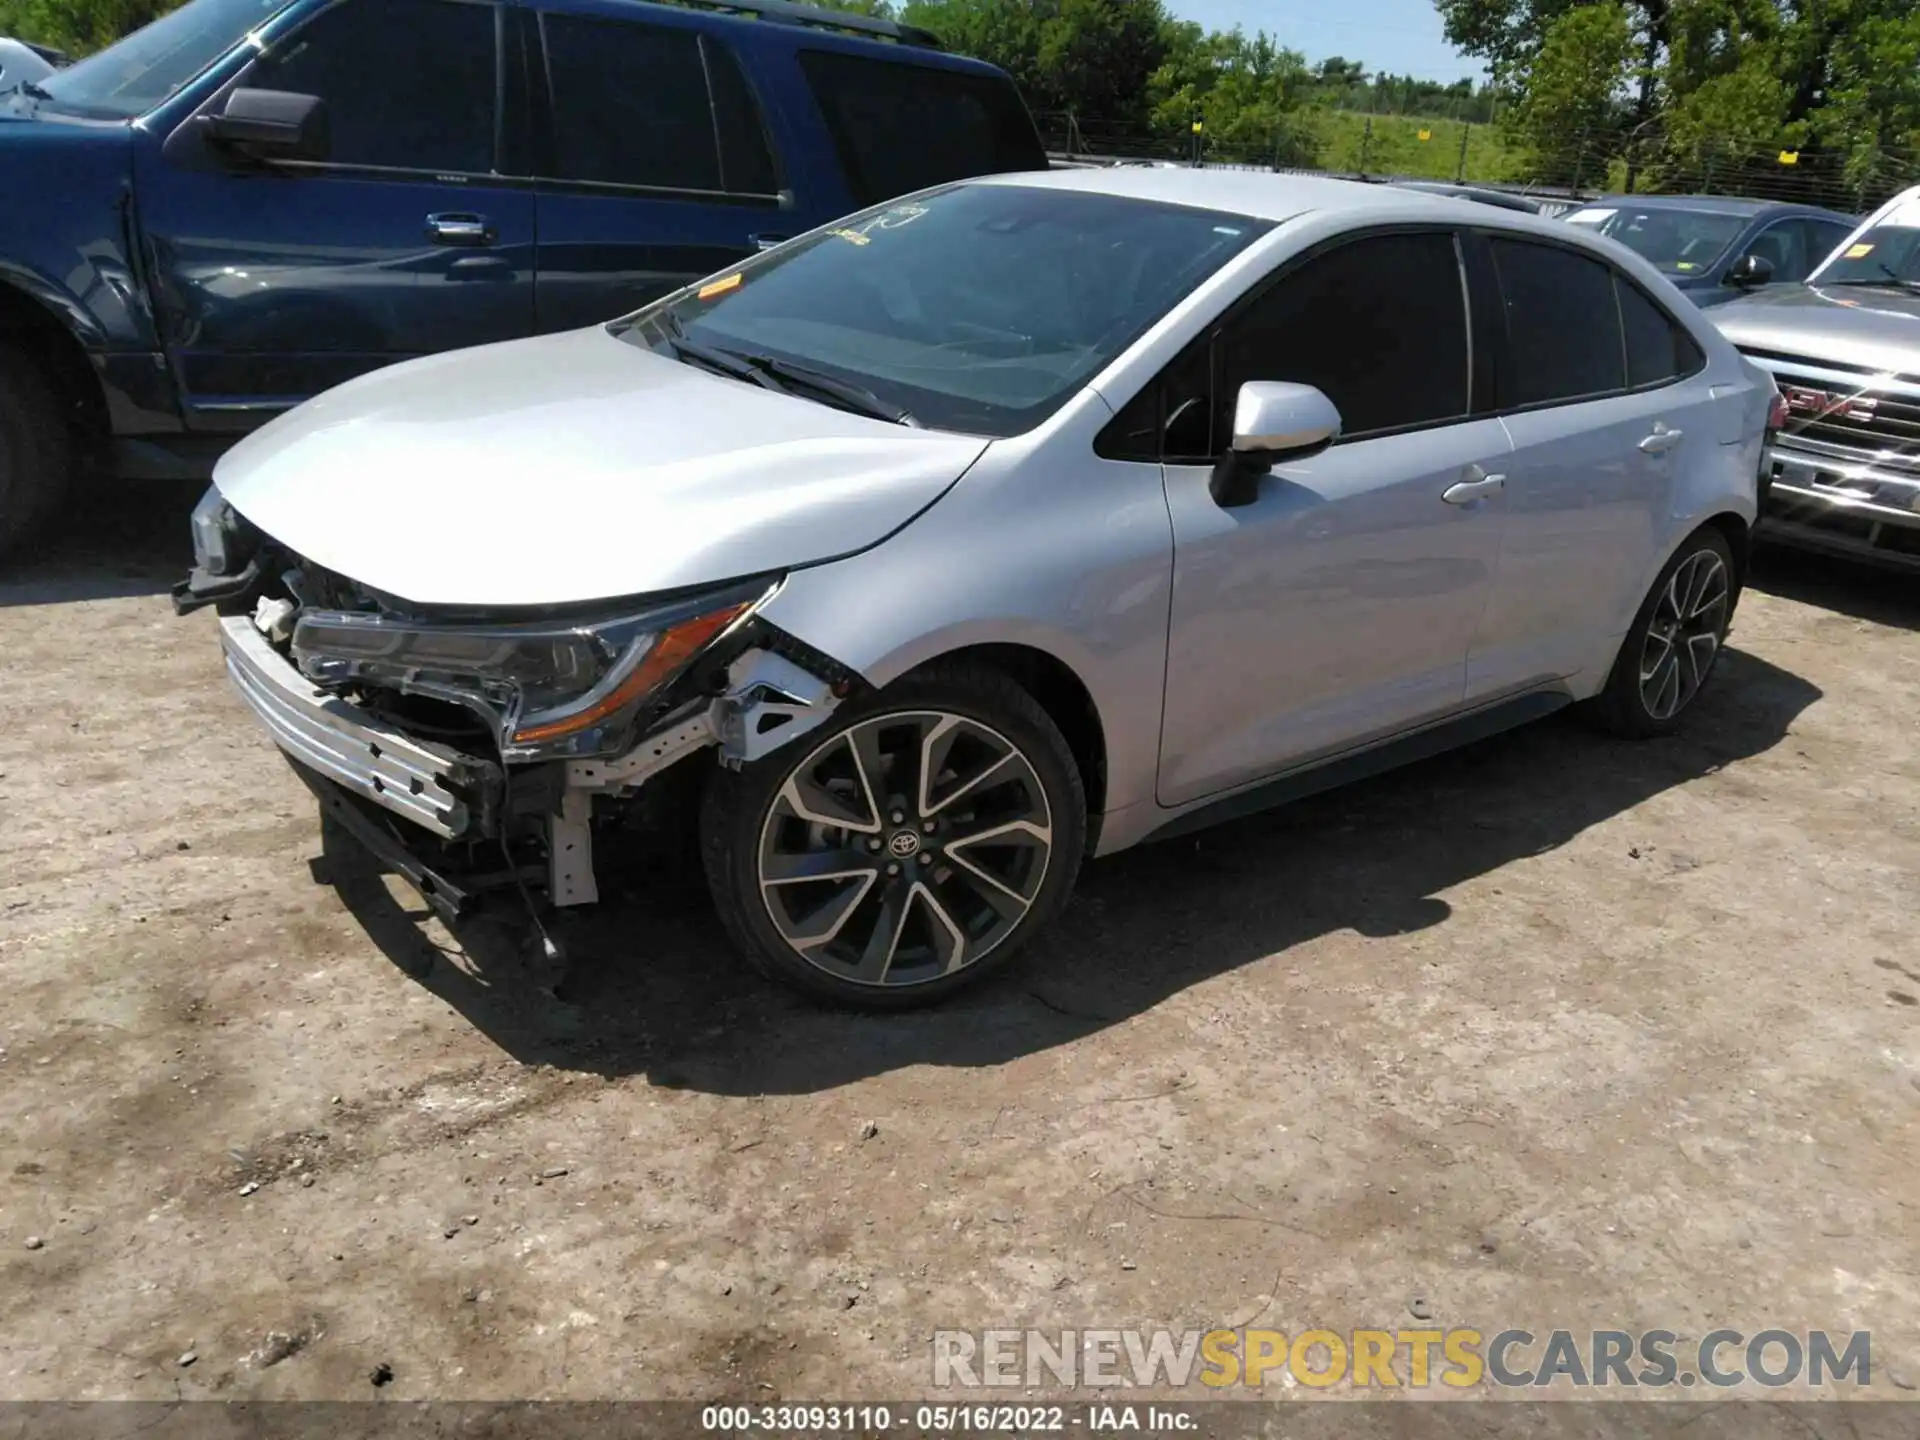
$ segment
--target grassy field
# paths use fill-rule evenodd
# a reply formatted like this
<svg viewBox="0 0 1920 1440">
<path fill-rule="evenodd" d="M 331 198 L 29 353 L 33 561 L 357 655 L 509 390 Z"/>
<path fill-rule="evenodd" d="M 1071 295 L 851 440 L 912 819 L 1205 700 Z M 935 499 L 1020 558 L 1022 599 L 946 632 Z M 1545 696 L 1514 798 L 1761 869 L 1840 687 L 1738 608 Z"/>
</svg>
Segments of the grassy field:
<svg viewBox="0 0 1920 1440">
<path fill-rule="evenodd" d="M 1461 174 L 1463 136 L 1465 140 L 1464 179 L 1471 181 L 1491 181 L 1512 179 L 1510 153 L 1497 128 L 1452 120 L 1404 116 L 1376 116 L 1329 110 L 1318 116 L 1321 138 L 1320 165 L 1329 170 L 1452 180 Z"/>
</svg>

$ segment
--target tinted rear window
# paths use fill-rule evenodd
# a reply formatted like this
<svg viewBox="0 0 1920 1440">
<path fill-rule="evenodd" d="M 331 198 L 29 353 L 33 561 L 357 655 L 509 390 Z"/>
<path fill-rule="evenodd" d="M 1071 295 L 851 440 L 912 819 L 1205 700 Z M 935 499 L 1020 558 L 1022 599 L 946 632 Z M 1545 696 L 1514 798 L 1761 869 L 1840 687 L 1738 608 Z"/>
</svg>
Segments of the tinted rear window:
<svg viewBox="0 0 1920 1440">
<path fill-rule="evenodd" d="M 829 130 L 855 203 L 867 207 L 930 186 L 986 174 L 1047 168 L 1046 157 L 1030 117 L 1010 80 L 835 52 L 801 51 L 800 63 Z"/>
<path fill-rule="evenodd" d="M 1624 389 L 1626 365 L 1620 312 L 1614 299 L 1612 271 L 1597 260 L 1561 248 L 1501 237 L 1490 242 L 1504 305 L 1512 372 L 1505 377 L 1503 404 L 1517 406 L 1572 400 Z"/>
</svg>

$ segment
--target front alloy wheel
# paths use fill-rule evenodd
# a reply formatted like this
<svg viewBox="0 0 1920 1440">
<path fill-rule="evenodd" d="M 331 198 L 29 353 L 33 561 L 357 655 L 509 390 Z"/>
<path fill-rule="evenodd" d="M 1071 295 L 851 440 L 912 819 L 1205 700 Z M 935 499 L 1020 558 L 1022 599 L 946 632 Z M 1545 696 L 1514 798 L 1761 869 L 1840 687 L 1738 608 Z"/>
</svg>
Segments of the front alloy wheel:
<svg viewBox="0 0 1920 1440">
<path fill-rule="evenodd" d="M 734 777 L 716 775 L 703 828 L 710 880 L 727 929 L 758 966 L 821 994 L 875 1008 L 930 1000 L 995 968 L 1057 909 L 1072 881 L 1084 843 L 1084 801 L 1073 760 L 1052 722 L 1026 692 L 995 670 L 944 666 L 866 704 L 823 736 L 811 735 Z"/>
</svg>

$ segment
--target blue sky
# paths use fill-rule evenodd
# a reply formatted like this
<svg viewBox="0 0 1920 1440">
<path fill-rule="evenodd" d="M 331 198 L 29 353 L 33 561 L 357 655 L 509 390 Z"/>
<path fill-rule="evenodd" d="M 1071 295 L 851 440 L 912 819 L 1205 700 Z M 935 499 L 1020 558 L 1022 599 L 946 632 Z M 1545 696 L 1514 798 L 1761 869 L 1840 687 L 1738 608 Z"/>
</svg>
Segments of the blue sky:
<svg viewBox="0 0 1920 1440">
<path fill-rule="evenodd" d="M 1431 0 L 1343 0 L 1335 7 L 1318 0 L 1169 0 L 1168 8 L 1180 18 L 1194 20 L 1210 29 L 1227 30 L 1237 24 L 1249 34 L 1264 29 L 1283 46 L 1302 52 L 1311 62 L 1337 55 L 1366 62 L 1369 71 L 1384 71 L 1449 82 L 1465 76 L 1479 76 L 1483 69 L 1477 61 L 1459 56 L 1445 40 L 1441 20 Z"/>
</svg>

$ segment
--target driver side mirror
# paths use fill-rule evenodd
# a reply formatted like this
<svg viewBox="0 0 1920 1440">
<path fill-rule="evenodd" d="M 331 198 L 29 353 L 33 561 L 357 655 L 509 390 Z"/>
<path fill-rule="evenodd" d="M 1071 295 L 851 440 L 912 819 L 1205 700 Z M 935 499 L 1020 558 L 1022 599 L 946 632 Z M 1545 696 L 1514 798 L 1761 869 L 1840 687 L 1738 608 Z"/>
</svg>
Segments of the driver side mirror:
<svg viewBox="0 0 1920 1440">
<path fill-rule="evenodd" d="M 1331 400 L 1316 387 L 1289 382 L 1249 381 L 1240 386 L 1236 399 L 1230 448 L 1217 464 L 1210 482 L 1210 493 L 1222 509 L 1248 505 L 1257 497 L 1259 480 L 1277 461 L 1305 459 L 1327 448 L 1341 434 L 1341 416 Z"/>
<path fill-rule="evenodd" d="M 1770 261 L 1756 254 L 1749 254 L 1736 261 L 1726 274 L 1726 283 L 1742 288 L 1763 286 L 1771 282 L 1773 275 L 1773 267 Z"/>
<path fill-rule="evenodd" d="M 202 122 L 207 139 L 217 146 L 259 161 L 324 161 L 330 156 L 330 131 L 325 102 L 318 97 L 272 90 L 238 88 L 230 93 L 220 113 L 205 116 Z"/>
</svg>

